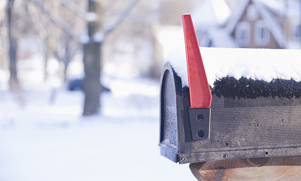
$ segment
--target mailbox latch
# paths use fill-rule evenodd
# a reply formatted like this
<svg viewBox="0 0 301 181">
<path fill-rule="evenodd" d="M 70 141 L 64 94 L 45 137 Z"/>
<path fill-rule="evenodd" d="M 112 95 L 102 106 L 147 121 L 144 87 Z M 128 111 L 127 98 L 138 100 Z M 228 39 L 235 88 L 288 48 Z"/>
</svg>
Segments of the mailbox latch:
<svg viewBox="0 0 301 181">
<path fill-rule="evenodd" d="M 189 120 L 190 122 L 192 139 L 195 140 L 200 140 L 209 139 L 210 135 L 210 131 L 211 113 L 211 108 L 201 108 L 193 109 L 189 108 L 188 110 L 189 116 Z"/>
</svg>

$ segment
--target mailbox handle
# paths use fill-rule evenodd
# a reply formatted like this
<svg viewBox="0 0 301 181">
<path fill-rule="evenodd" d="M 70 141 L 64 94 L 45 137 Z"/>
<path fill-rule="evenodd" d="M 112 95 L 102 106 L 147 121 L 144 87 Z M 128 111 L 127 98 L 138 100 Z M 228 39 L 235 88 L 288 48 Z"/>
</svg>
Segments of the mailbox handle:
<svg viewBox="0 0 301 181">
<path fill-rule="evenodd" d="M 190 14 L 183 14 L 182 16 L 184 33 L 187 65 L 188 78 L 189 88 L 190 100 L 190 104 L 191 108 L 211 108 L 211 103 L 212 97 L 205 70 L 200 51 L 197 39 L 192 20 Z"/>
</svg>

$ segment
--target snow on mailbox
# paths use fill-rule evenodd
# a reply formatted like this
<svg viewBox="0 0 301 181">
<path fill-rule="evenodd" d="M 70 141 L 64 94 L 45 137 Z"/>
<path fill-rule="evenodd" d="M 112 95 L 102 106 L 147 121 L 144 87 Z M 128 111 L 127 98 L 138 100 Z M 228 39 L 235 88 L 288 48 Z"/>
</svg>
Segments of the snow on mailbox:
<svg viewBox="0 0 301 181">
<path fill-rule="evenodd" d="M 188 163 L 237 158 L 257 158 L 301 155 L 301 50 L 244 49 L 199 48 L 194 29 L 190 15 L 183 15 L 183 22 L 185 42 L 185 48 L 175 48 L 169 54 L 163 70 L 161 81 L 161 103 L 160 144 L 161 155 L 175 162 Z"/>
</svg>

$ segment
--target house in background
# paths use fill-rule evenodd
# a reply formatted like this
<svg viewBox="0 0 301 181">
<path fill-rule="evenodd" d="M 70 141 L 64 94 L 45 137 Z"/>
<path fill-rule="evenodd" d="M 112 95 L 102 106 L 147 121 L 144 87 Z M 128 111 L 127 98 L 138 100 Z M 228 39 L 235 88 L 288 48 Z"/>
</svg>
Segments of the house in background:
<svg viewBox="0 0 301 181">
<path fill-rule="evenodd" d="M 202 38 L 207 36 L 208 32 L 212 30 L 214 28 L 223 26 L 230 16 L 231 15 L 231 11 L 227 4 L 226 4 L 224 0 L 203 0 L 191 13 L 198 40 L 200 42 Z"/>
<path fill-rule="evenodd" d="M 289 30 L 286 28 L 287 22 L 288 17 L 276 11 L 285 7 L 281 6 L 283 3 L 273 0 L 267 0 L 263 1 L 255 0 L 241 0 L 240 4 L 234 9 L 230 17 L 224 24 L 216 26 L 212 26 L 205 31 L 207 32 L 201 34 L 197 31 L 200 46 L 205 47 L 223 47 L 232 48 L 236 47 L 245 48 L 270 48 L 275 49 L 292 48 L 292 46 L 288 46 L 290 41 L 287 35 Z M 278 2 L 278 5 L 272 8 L 271 7 L 272 2 L 275 6 Z M 196 24 L 198 22 L 193 22 Z"/>
<path fill-rule="evenodd" d="M 299 0 L 265 0 L 261 2 L 266 6 L 266 8 L 270 10 L 275 17 L 277 17 L 278 21 L 282 24 L 285 34 L 286 44 L 286 48 L 301 48 L 301 26 L 300 22 L 301 12 L 300 6 L 301 8 L 301 1 Z"/>
</svg>

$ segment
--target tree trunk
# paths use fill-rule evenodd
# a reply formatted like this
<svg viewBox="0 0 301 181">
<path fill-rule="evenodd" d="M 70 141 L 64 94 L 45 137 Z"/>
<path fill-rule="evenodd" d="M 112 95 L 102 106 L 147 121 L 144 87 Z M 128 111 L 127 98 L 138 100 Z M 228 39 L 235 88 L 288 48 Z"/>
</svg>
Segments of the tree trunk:
<svg viewBox="0 0 301 181">
<path fill-rule="evenodd" d="M 9 0 L 7 3 L 6 11 L 7 13 L 7 23 L 8 29 L 9 49 L 9 70 L 10 74 L 9 83 L 10 90 L 15 94 L 18 100 L 22 103 L 23 103 L 22 98 L 21 87 L 20 89 L 19 81 L 17 75 L 17 40 L 16 40 L 14 31 L 12 27 L 13 18 L 12 15 L 14 0 Z"/>
<path fill-rule="evenodd" d="M 46 37 L 44 40 L 44 81 L 45 83 L 48 79 L 48 75 L 49 77 L 47 68 L 48 66 L 48 59 L 50 55 L 50 50 L 49 41 L 49 37 Z"/>
<path fill-rule="evenodd" d="M 84 89 L 85 97 L 83 115 L 90 115 L 95 114 L 99 112 L 100 104 L 100 95 L 101 91 L 100 76 L 100 57 L 101 43 L 97 42 L 92 42 L 94 43 L 88 43 L 84 45 L 84 72 L 85 70 Z"/>
<path fill-rule="evenodd" d="M 68 78 L 67 76 L 69 65 L 71 61 L 70 60 L 66 60 L 68 61 L 64 62 L 64 68 L 63 72 L 64 70 L 63 75 L 63 83 L 67 83 L 66 82 Z"/>
<path fill-rule="evenodd" d="M 17 52 L 17 43 L 15 39 L 13 38 L 9 38 L 9 66 L 10 76 L 9 80 L 10 90 L 13 91 L 18 91 L 19 89 L 19 81 L 17 75 L 17 60 L 16 56 Z"/>
<path fill-rule="evenodd" d="M 100 0 L 89 0 L 88 7 L 88 13 L 95 18 L 89 18 L 87 26 L 89 39 L 88 43 L 84 44 L 84 52 L 83 50 L 84 58 L 84 68 L 85 72 L 84 87 L 85 98 L 84 105 L 83 115 L 91 115 L 95 114 L 99 112 L 100 104 L 100 95 L 102 88 L 100 81 L 100 73 L 101 67 L 100 63 L 101 57 L 101 49 L 103 40 L 107 35 L 110 32 L 118 26 L 129 12 L 132 7 L 139 1 L 135 0 L 133 1 L 120 16 L 115 23 L 111 27 L 104 31 L 98 32 L 102 29 L 104 20 L 103 11 L 104 1 Z M 104 36 L 102 40 L 96 40 L 92 38 L 96 33 L 100 33 Z"/>
<path fill-rule="evenodd" d="M 84 58 L 83 56 L 85 76 L 84 81 L 84 92 L 85 96 L 83 114 L 84 116 L 96 114 L 99 112 L 100 106 L 100 95 L 102 88 L 100 82 L 100 72 L 101 68 L 100 64 L 101 42 L 97 42 L 93 40 L 93 36 L 101 29 L 103 20 L 102 11 L 103 6 L 102 1 L 98 0 L 89 0 L 88 9 L 89 13 L 94 13 L 98 16 L 94 20 L 90 20 L 87 25 L 88 29 L 89 42 L 84 45 L 83 50 Z"/>
</svg>

